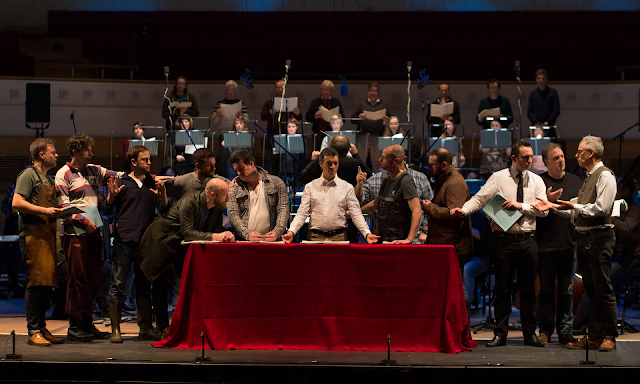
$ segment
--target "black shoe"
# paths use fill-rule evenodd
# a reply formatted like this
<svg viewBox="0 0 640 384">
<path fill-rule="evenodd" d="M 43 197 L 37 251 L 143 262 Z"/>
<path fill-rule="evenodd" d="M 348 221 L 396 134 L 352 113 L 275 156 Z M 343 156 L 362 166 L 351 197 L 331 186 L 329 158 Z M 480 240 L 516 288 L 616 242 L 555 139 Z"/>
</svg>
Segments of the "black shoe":
<svg viewBox="0 0 640 384">
<path fill-rule="evenodd" d="M 93 323 L 92 319 L 89 317 L 87 317 L 83 319 L 83 323 L 84 329 L 86 332 L 91 334 L 96 339 L 105 339 L 110 337 L 110 333 L 108 332 L 102 332 L 97 329 Z"/>
<path fill-rule="evenodd" d="M 538 339 L 538 337 L 534 334 L 524 338 L 524 344 L 529 346 L 536 347 L 544 347 L 546 343 L 544 343 Z"/>
<path fill-rule="evenodd" d="M 506 336 L 500 335 L 495 335 L 493 339 L 487 343 L 486 342 L 486 347 L 491 347 L 506 346 Z"/>
<path fill-rule="evenodd" d="M 94 336 L 86 331 L 80 326 L 72 326 L 68 328 L 67 340 L 72 341 L 89 342 L 93 340 Z"/>
</svg>

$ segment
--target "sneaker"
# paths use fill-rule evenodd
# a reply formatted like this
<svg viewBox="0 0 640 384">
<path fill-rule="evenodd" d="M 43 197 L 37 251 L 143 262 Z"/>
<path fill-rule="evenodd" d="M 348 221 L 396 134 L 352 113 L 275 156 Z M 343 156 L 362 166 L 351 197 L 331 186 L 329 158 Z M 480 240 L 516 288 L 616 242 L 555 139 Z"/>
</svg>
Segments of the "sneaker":
<svg viewBox="0 0 640 384">
<path fill-rule="evenodd" d="M 102 332 L 97 329 L 93 323 L 94 322 L 85 322 L 85 330 L 89 333 L 96 339 L 105 339 L 111 336 L 109 332 Z"/>
<path fill-rule="evenodd" d="M 88 342 L 92 341 L 95 338 L 92 334 L 86 331 L 80 326 L 71 326 L 68 330 L 67 336 L 67 340 L 73 341 Z"/>
</svg>

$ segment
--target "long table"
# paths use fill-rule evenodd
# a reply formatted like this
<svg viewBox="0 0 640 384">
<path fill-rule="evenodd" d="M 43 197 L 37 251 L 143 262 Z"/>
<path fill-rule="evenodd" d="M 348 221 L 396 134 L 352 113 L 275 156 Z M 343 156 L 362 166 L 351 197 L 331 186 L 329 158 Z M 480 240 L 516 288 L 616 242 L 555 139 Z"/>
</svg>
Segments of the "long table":
<svg viewBox="0 0 640 384">
<path fill-rule="evenodd" d="M 477 346 L 471 338 L 458 261 L 453 245 L 374 245 L 284 244 L 216 243 L 190 245 L 183 269 L 180 294 L 169 329 L 170 337 L 152 345 L 165 348 L 196 349 L 201 347 L 201 332 L 206 334 L 206 348 L 219 350 L 240 349 L 292 349 L 348 351 L 383 351 L 387 349 L 387 335 L 391 335 L 391 350 L 458 353 Z"/>
</svg>

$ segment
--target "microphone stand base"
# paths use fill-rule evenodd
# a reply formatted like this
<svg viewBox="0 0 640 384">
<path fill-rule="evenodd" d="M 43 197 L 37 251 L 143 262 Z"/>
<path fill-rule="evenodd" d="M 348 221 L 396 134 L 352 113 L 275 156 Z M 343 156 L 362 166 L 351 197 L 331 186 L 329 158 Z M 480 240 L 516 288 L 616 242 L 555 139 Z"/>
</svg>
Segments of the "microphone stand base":
<svg viewBox="0 0 640 384">
<path fill-rule="evenodd" d="M 211 358 L 209 357 L 196 357 L 195 361 L 198 362 L 210 362 L 211 360 Z"/>
<path fill-rule="evenodd" d="M 20 354 L 10 353 L 12 354 L 6 354 L 5 359 L 22 359 L 22 355 Z"/>
<path fill-rule="evenodd" d="M 381 365 L 386 366 L 396 366 L 398 365 L 396 360 L 381 360 Z"/>
<path fill-rule="evenodd" d="M 581 366 L 595 366 L 595 362 L 593 361 L 586 360 L 584 361 L 580 361 L 579 364 Z"/>
</svg>

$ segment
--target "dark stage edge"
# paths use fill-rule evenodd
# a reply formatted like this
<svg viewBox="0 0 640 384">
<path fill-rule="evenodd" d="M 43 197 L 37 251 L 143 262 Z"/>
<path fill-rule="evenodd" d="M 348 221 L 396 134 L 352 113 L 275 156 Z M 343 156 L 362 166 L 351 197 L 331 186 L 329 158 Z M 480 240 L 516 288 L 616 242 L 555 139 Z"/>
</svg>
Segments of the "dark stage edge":
<svg viewBox="0 0 640 384">
<path fill-rule="evenodd" d="M 629 374 L 640 374 L 640 341 L 618 342 L 615 352 L 590 352 L 590 360 L 595 361 L 595 367 L 581 367 L 578 363 L 586 357 L 584 351 L 567 349 L 562 345 L 553 343 L 541 348 L 525 347 L 521 340 L 509 340 L 506 347 L 486 348 L 483 340 L 473 351 L 453 355 L 442 353 L 392 352 L 391 358 L 397 360 L 398 366 L 381 366 L 380 361 L 386 358 L 386 352 L 341 352 L 282 350 L 205 351 L 211 362 L 196 364 L 194 359 L 201 354 L 195 350 L 173 350 L 152 348 L 149 343 L 126 337 L 124 344 L 111 344 L 108 339 L 84 343 L 73 342 L 47 347 L 28 346 L 26 336 L 16 336 L 16 352 L 23 355 L 21 361 L 0 361 L 0 382 L 101 382 L 105 383 L 128 382 L 282 383 L 360 382 L 364 380 L 372 382 L 407 383 L 423 382 L 442 383 L 466 380 L 485 381 L 524 379 L 530 374 L 549 382 L 565 382 L 579 380 L 606 380 L 607 384 L 629 381 Z"/>
</svg>

